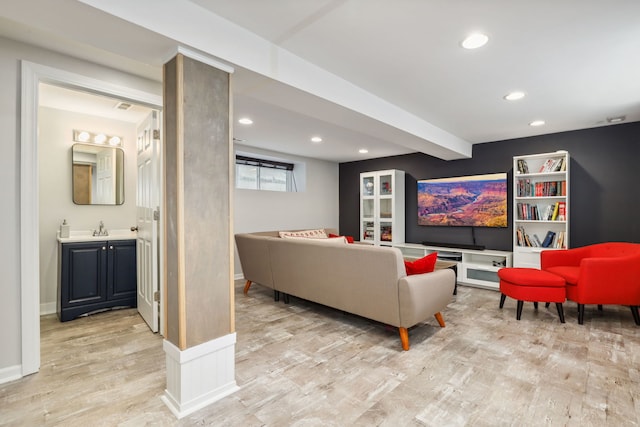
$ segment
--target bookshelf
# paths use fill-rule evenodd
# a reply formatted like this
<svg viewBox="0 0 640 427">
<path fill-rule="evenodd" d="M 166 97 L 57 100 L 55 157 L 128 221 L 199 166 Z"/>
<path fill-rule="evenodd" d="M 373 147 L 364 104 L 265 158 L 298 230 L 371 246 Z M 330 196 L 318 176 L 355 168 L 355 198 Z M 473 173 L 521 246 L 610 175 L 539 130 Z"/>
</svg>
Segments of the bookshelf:
<svg viewBox="0 0 640 427">
<path fill-rule="evenodd" d="M 541 250 L 569 248 L 569 172 L 570 158 L 568 152 L 562 150 L 555 152 L 513 157 L 513 168 L 514 174 L 513 187 L 513 267 L 523 267 L 540 268 L 540 254 Z"/>
<path fill-rule="evenodd" d="M 378 245 L 390 245 L 397 243 L 404 242 L 405 236 L 405 172 L 398 170 L 385 170 L 381 171 L 365 172 L 360 174 L 360 241 Z"/>
</svg>

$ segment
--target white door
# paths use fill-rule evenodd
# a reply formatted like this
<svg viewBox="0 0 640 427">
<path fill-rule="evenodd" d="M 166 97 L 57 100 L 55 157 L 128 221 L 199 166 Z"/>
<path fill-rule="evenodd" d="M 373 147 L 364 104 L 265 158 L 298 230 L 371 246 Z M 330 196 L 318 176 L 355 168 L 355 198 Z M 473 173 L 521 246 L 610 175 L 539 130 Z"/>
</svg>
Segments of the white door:
<svg viewBox="0 0 640 427">
<path fill-rule="evenodd" d="M 159 112 L 154 110 L 138 127 L 137 148 L 137 261 L 137 303 L 138 311 L 154 333 L 158 332 L 159 320 L 159 296 L 158 251 L 158 225 L 160 185 Z"/>
<path fill-rule="evenodd" d="M 96 196 L 92 203 L 103 204 L 115 204 L 115 167 L 116 163 L 115 159 L 116 155 L 116 150 L 112 148 L 106 148 L 100 150 L 96 155 Z"/>
</svg>

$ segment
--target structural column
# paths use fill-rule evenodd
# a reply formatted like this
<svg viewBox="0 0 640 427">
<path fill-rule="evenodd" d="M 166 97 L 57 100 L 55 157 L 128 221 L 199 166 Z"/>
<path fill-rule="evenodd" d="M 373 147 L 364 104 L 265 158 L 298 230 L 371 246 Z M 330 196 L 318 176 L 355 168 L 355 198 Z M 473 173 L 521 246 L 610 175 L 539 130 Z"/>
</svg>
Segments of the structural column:
<svg viewBox="0 0 640 427">
<path fill-rule="evenodd" d="M 235 327 L 234 322 L 232 232 L 232 178 L 233 154 L 230 132 L 230 73 L 180 54 L 164 65 L 164 142 L 165 245 L 163 258 L 166 313 L 166 334 L 163 346 L 166 354 L 167 372 L 167 387 L 162 399 L 179 419 L 237 390 L 235 379 Z"/>
</svg>

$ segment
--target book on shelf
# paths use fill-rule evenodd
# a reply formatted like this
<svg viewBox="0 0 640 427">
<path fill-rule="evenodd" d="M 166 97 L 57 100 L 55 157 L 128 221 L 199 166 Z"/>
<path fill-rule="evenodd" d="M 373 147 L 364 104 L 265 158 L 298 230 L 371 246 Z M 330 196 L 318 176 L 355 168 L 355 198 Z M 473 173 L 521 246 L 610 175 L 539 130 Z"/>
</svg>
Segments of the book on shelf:
<svg viewBox="0 0 640 427">
<path fill-rule="evenodd" d="M 537 235 L 537 234 L 534 233 L 533 236 L 533 240 L 535 244 L 536 247 L 541 247 L 542 245 L 542 243 Z"/>
<path fill-rule="evenodd" d="M 549 230 L 546 235 L 544 240 L 542 243 L 542 247 L 553 247 L 552 244 L 553 244 L 556 233 L 550 230 Z"/>
<path fill-rule="evenodd" d="M 559 172 L 557 171 L 562 171 L 566 170 L 566 158 L 563 157 L 559 159 L 558 160 L 553 170 L 554 171 Z"/>
<path fill-rule="evenodd" d="M 531 184 L 529 180 L 520 180 L 518 183 L 518 196 L 525 197 L 530 196 L 541 197 L 562 196 L 566 196 L 566 181 L 550 181 L 536 182 Z"/>
<path fill-rule="evenodd" d="M 552 170 L 554 163 L 554 159 L 553 159 L 549 158 L 551 159 L 546 159 L 540 167 L 538 171 L 539 173 L 548 172 Z"/>
<path fill-rule="evenodd" d="M 535 246 L 528 234 L 526 232 L 523 226 L 518 226 L 517 231 L 516 229 L 517 241 L 518 246 L 524 247 L 528 247 Z"/>
<path fill-rule="evenodd" d="M 566 170 L 565 157 L 561 157 L 559 158 L 550 158 L 545 160 L 541 166 L 538 172 L 542 173 L 562 171 L 563 169 Z"/>
<path fill-rule="evenodd" d="M 559 205 L 557 201 L 553 206 L 553 212 L 550 219 L 551 221 L 555 221 L 557 217 Z"/>
<path fill-rule="evenodd" d="M 522 226 L 518 226 L 517 231 L 516 229 L 517 241 L 518 246 L 526 246 L 525 241 L 524 235 L 525 235 L 524 229 Z"/>
<path fill-rule="evenodd" d="M 560 221 L 566 221 L 566 202 L 562 201 L 557 203 L 558 207 L 558 211 L 557 220 Z"/>
</svg>

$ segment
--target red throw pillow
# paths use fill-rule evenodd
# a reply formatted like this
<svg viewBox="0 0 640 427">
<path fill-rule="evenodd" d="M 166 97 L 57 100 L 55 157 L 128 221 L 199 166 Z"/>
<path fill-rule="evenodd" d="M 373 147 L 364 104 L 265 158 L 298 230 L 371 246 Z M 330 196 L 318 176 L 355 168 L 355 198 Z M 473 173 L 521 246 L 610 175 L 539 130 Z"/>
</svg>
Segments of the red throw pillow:
<svg viewBox="0 0 640 427">
<path fill-rule="evenodd" d="M 354 243 L 354 238 L 351 236 L 344 236 L 346 239 L 348 243 Z M 328 236 L 330 238 L 334 238 L 341 237 L 340 235 L 332 234 L 334 233 L 329 233 Z"/>
<path fill-rule="evenodd" d="M 408 261 L 404 261 L 405 265 L 406 273 L 408 275 L 420 274 L 433 272 L 435 268 L 435 264 L 437 259 L 437 252 L 434 252 L 420 259 L 416 260 L 412 262 Z"/>
</svg>

